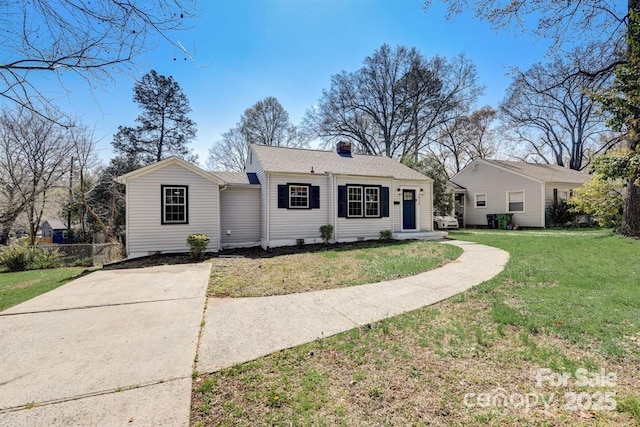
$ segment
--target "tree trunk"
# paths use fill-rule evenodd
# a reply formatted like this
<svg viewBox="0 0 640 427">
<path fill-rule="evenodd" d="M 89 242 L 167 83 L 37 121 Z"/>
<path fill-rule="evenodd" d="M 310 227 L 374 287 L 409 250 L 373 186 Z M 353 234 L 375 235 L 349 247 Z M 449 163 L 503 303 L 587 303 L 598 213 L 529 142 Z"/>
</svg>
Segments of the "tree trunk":
<svg viewBox="0 0 640 427">
<path fill-rule="evenodd" d="M 626 196 L 620 233 L 626 236 L 640 238 L 640 187 L 637 182 L 640 178 L 640 169 L 636 169 L 636 170 L 629 182 Z"/>
<path fill-rule="evenodd" d="M 3 218 L 0 222 L 0 245 L 4 245 L 8 244 L 9 239 L 9 235 L 15 221 L 18 215 L 16 214 L 7 218 Z"/>
</svg>

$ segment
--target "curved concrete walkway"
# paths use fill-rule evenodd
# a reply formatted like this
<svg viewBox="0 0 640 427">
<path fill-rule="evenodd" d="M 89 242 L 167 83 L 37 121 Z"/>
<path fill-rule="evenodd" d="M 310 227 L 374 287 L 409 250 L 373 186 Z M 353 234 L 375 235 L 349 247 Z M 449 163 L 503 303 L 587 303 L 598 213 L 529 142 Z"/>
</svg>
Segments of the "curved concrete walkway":
<svg viewBox="0 0 640 427">
<path fill-rule="evenodd" d="M 224 299 L 210 297 L 205 315 L 205 324 L 201 337 L 198 355 L 198 371 L 202 373 L 215 371 L 264 356 L 273 352 L 305 343 L 439 302 L 492 278 L 502 271 L 510 255 L 503 250 L 470 242 L 449 241 L 445 243 L 461 247 L 465 251 L 458 259 L 440 268 L 411 277 L 372 284 L 336 289 L 280 296 Z"/>
</svg>

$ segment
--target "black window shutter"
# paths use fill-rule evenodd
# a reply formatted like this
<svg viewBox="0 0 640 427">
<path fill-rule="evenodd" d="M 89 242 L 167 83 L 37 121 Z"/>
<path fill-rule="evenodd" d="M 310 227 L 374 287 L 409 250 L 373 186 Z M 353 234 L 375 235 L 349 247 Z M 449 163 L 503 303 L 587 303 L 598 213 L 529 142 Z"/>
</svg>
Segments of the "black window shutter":
<svg viewBox="0 0 640 427">
<path fill-rule="evenodd" d="M 347 191 L 346 186 L 338 186 L 338 204 L 337 202 L 338 217 L 347 217 Z"/>
<path fill-rule="evenodd" d="M 381 187 L 381 216 L 384 217 L 389 217 L 389 187 Z"/>
<path fill-rule="evenodd" d="M 310 201 L 309 205 L 310 209 L 319 209 L 320 207 L 320 187 L 318 186 L 311 186 L 310 189 Z"/>
<path fill-rule="evenodd" d="M 278 185 L 278 208 L 284 208 L 284 209 L 288 208 L 288 185 Z"/>
</svg>

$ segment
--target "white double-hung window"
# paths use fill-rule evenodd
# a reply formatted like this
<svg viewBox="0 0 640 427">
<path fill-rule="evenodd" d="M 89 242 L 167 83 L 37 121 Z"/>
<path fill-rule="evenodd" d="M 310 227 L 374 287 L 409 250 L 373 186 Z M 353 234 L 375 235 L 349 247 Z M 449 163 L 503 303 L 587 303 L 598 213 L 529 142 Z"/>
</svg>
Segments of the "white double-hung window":
<svg viewBox="0 0 640 427">
<path fill-rule="evenodd" d="M 524 197 L 524 191 L 511 191 L 507 193 L 507 211 L 510 213 L 520 213 L 524 212 L 525 208 Z"/>
</svg>

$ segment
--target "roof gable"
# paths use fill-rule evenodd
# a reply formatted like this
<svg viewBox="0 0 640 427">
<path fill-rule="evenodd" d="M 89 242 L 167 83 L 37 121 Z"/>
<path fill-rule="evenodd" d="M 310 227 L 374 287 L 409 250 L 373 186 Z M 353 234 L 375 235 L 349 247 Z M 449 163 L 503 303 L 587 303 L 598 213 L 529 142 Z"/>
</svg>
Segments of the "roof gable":
<svg viewBox="0 0 640 427">
<path fill-rule="evenodd" d="M 498 160 L 487 160 L 487 162 L 497 165 L 503 168 L 543 182 L 559 182 L 581 184 L 590 180 L 591 176 L 586 173 L 555 165 Z"/>
<path fill-rule="evenodd" d="M 517 175 L 543 183 L 554 182 L 577 184 L 582 184 L 590 180 L 591 176 L 586 173 L 555 165 L 530 163 L 518 161 L 492 160 L 483 159 L 476 159 L 451 178 L 454 182 L 457 176 L 473 167 L 476 163 L 482 163 L 513 173 Z"/>
<path fill-rule="evenodd" d="M 334 151 L 328 151 L 278 147 L 259 145 L 252 145 L 251 149 L 256 159 L 261 165 L 265 172 L 294 173 L 306 174 L 315 173 L 331 173 L 339 175 L 353 175 L 377 177 L 391 177 L 396 179 L 419 180 L 431 181 L 432 179 L 390 158 L 383 156 L 362 155 L 342 156 Z"/>
<path fill-rule="evenodd" d="M 225 183 L 220 178 L 176 156 L 171 156 L 171 157 L 141 168 L 120 176 L 116 178 L 116 181 L 122 184 L 126 184 L 129 180 L 141 177 L 147 174 L 161 169 L 171 165 L 178 165 L 216 184 L 221 185 Z"/>
</svg>

